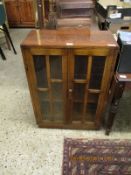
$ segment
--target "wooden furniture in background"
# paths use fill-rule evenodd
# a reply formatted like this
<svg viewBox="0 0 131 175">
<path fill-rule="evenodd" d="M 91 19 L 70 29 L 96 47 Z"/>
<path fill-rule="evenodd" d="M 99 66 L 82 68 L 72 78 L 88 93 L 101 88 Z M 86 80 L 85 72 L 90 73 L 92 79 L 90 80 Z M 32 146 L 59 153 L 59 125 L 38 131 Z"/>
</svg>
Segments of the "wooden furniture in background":
<svg viewBox="0 0 131 175">
<path fill-rule="evenodd" d="M 111 93 L 110 102 L 111 104 L 108 117 L 107 119 L 106 130 L 106 135 L 109 135 L 111 131 L 112 125 L 113 127 L 114 120 L 117 113 L 119 107 L 119 103 L 121 98 L 124 91 L 124 90 L 126 83 L 127 83 L 131 82 L 131 74 L 119 73 L 117 72 L 114 77 L 113 84 L 112 83 Z"/>
<path fill-rule="evenodd" d="M 76 0 L 56 0 L 56 6 L 57 16 L 60 18 L 65 18 L 80 17 L 90 17 L 94 15 L 95 3 L 94 4 L 93 0 L 80 0 L 82 1 Z"/>
<path fill-rule="evenodd" d="M 33 5 L 33 0 L 7 0 L 3 1 L 5 2 L 6 11 L 9 25 L 11 27 L 34 27 L 35 25 L 35 11 Z"/>
<path fill-rule="evenodd" d="M 57 21 L 56 23 L 57 27 L 84 27 L 89 27 L 91 24 L 92 20 L 95 15 L 95 4 L 93 0 L 80 0 L 82 1 L 76 0 L 56 0 L 56 11 Z"/>
<path fill-rule="evenodd" d="M 49 29 L 53 29 L 57 27 L 70 26 L 86 26 L 90 25 L 91 21 L 90 19 L 94 18 L 95 16 L 95 7 L 96 1 L 94 0 L 80 0 L 82 1 L 76 0 L 44 0 L 46 1 L 41 0 L 37 0 L 38 18 L 38 24 L 39 28 L 43 28 L 45 27 Z"/>
<path fill-rule="evenodd" d="M 40 28 L 44 28 L 44 20 L 43 9 L 43 5 L 42 0 L 37 0 L 37 5 L 36 3 L 37 7 L 37 12 L 38 16 L 37 27 Z"/>
<path fill-rule="evenodd" d="M 102 116 L 106 106 L 110 84 L 114 71 L 118 47 L 111 33 L 107 31 L 89 31 L 86 29 L 70 29 L 66 30 L 65 29 L 51 30 L 33 30 L 27 37 L 21 45 L 22 53 L 30 91 L 32 99 L 32 101 L 37 123 L 39 127 L 60 128 L 91 129 L 98 129 L 101 125 Z"/>
</svg>

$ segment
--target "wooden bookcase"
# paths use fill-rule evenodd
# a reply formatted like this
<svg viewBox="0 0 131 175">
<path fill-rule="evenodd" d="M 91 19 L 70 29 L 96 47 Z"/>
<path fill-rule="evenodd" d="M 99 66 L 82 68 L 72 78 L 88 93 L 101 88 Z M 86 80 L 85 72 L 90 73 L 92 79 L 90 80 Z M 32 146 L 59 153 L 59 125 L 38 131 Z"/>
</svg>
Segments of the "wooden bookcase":
<svg viewBox="0 0 131 175">
<path fill-rule="evenodd" d="M 118 48 L 117 44 L 114 40 L 111 33 L 108 31 L 92 31 L 90 32 L 86 29 L 60 29 L 58 30 L 33 30 L 27 37 L 21 45 L 24 63 L 30 90 L 32 101 L 37 123 L 39 127 L 60 128 L 90 129 L 98 129 L 101 125 L 102 116 L 107 102 L 109 89 L 114 70 Z"/>
</svg>

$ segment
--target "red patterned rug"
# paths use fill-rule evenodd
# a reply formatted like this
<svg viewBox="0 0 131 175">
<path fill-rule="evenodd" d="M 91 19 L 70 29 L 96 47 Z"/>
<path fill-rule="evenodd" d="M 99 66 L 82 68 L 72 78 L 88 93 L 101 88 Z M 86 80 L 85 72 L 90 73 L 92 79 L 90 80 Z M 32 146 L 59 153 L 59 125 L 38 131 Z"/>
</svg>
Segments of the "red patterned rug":
<svg viewBox="0 0 131 175">
<path fill-rule="evenodd" d="M 63 175 L 131 175 L 131 140 L 102 140 L 94 139 L 96 140 L 72 139 L 65 139 L 64 144 L 64 148 L 63 169 Z"/>
</svg>

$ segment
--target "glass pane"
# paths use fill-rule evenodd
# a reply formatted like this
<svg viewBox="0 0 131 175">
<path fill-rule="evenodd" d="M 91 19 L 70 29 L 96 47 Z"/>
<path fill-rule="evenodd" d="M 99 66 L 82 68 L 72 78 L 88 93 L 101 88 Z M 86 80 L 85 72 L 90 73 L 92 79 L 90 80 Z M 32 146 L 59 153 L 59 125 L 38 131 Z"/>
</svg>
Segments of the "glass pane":
<svg viewBox="0 0 131 175">
<path fill-rule="evenodd" d="M 44 118 L 44 120 L 50 120 L 51 119 L 50 108 L 49 97 L 48 92 L 38 92 L 40 103 L 42 114 Z"/>
<path fill-rule="evenodd" d="M 45 56 L 33 56 L 34 65 L 36 74 L 37 82 L 37 86 L 43 88 L 41 87 L 45 88 L 43 87 L 48 87 L 47 82 L 46 66 L 46 63 Z"/>
<path fill-rule="evenodd" d="M 41 102 L 42 101 L 49 101 L 49 96 L 48 92 L 38 92 L 38 94 Z"/>
<path fill-rule="evenodd" d="M 95 116 L 96 112 L 97 105 L 99 94 L 89 94 L 88 97 L 88 99 L 86 107 L 86 112 L 84 115 L 83 111 L 84 113 L 84 104 L 81 99 L 81 102 L 75 100 L 73 104 L 73 108 L 72 112 L 73 110 L 72 119 L 73 121 L 77 121 L 81 122 L 83 117 L 84 118 L 85 118 L 86 121 L 94 121 Z M 84 117 L 82 116 L 85 115 Z"/>
<path fill-rule="evenodd" d="M 105 61 L 106 58 L 103 56 L 94 56 L 92 61 L 92 65 L 91 76 L 89 88 L 94 89 L 100 89 L 101 85 L 102 78 L 104 69 Z"/>
<path fill-rule="evenodd" d="M 98 101 L 99 94 L 97 94 L 89 93 L 88 96 L 88 102 L 91 103 L 97 103 Z"/>
<path fill-rule="evenodd" d="M 98 102 L 99 94 L 89 93 L 88 96 L 88 100 L 86 109 L 86 113 L 85 120 L 88 121 L 94 121 L 97 107 Z"/>
<path fill-rule="evenodd" d="M 51 72 L 51 78 L 60 79 L 62 79 L 62 56 L 50 56 L 50 64 L 51 68 L 50 66 Z"/>
<path fill-rule="evenodd" d="M 96 112 L 97 104 L 93 103 L 88 103 L 87 106 L 87 110 L 85 118 L 86 121 L 94 121 L 95 120 L 95 116 Z"/>
<path fill-rule="evenodd" d="M 63 96 L 63 88 L 62 83 L 52 83 L 51 86 L 53 99 L 56 100 L 62 100 Z"/>
<path fill-rule="evenodd" d="M 75 56 L 75 65 L 74 78 L 77 79 L 86 79 L 87 70 L 87 66 L 88 56 Z"/>
<path fill-rule="evenodd" d="M 41 109 L 44 121 L 45 120 L 52 120 L 52 115 L 50 111 L 50 105 L 49 101 L 41 101 Z"/>
<path fill-rule="evenodd" d="M 64 108 L 63 104 L 64 104 L 62 100 L 61 101 L 59 100 L 60 101 L 55 101 L 56 99 L 52 101 L 49 98 L 49 93 L 47 92 L 38 92 L 40 103 L 42 113 L 43 117 L 44 120 L 48 120 L 50 121 L 54 119 L 54 121 L 59 120 L 63 120 L 64 118 Z"/>
<path fill-rule="evenodd" d="M 83 102 L 84 98 L 85 85 L 83 84 L 76 84 L 75 82 L 74 87 L 73 93 L 74 91 L 73 96 L 74 101 L 79 102 Z"/>
<path fill-rule="evenodd" d="M 73 102 L 73 107 L 72 116 L 72 120 L 75 121 L 81 121 L 82 119 L 82 108 L 83 104 L 81 103 L 75 102 L 74 104 Z"/>
<path fill-rule="evenodd" d="M 63 120 L 64 118 L 64 109 L 63 102 L 54 102 L 53 105 L 54 114 L 53 112 L 55 120 Z"/>
</svg>

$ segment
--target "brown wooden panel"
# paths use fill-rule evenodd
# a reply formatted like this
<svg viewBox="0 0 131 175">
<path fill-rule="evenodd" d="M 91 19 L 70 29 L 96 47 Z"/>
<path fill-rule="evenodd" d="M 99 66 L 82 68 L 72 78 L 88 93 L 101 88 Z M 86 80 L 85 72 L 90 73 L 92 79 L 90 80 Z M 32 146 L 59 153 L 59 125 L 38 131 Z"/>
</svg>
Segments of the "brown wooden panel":
<svg viewBox="0 0 131 175">
<path fill-rule="evenodd" d="M 35 24 L 35 14 L 33 4 L 33 0 L 19 0 L 19 14 L 21 22 L 21 23 L 26 25 L 27 24 Z"/>
<path fill-rule="evenodd" d="M 65 54 L 65 50 L 63 49 L 52 49 L 54 48 L 50 49 L 40 48 L 34 48 L 36 47 L 30 49 L 30 50 L 32 54 L 33 55 L 37 55 L 35 54 L 40 55 L 64 55 Z"/>
<path fill-rule="evenodd" d="M 76 122 L 66 124 L 66 125 L 61 122 L 57 121 L 53 123 L 53 122 L 40 121 L 42 122 L 40 124 L 39 122 L 39 127 L 44 128 L 58 128 L 73 129 L 83 129 L 88 130 L 86 129 L 91 130 L 89 129 L 93 130 L 91 129 L 95 130 L 93 129 L 98 129 L 94 124 L 94 122 L 88 122 L 84 124 L 79 122 L 78 123 Z"/>
<path fill-rule="evenodd" d="M 113 76 L 115 64 L 112 64 L 116 62 L 117 50 L 111 49 L 109 49 L 110 53 L 111 54 L 107 56 L 106 59 L 103 75 L 102 79 L 101 88 L 101 93 L 100 93 L 97 107 L 95 119 L 95 123 L 97 127 L 100 127 L 101 123 L 102 114 L 103 114 L 105 107 L 105 106 L 107 103 L 108 99 L 107 99 L 108 97 L 110 85 L 111 80 Z"/>
<path fill-rule="evenodd" d="M 85 0 L 78 1 L 76 0 L 75 1 L 73 0 L 67 1 L 69 0 L 56 0 L 56 2 L 57 14 L 59 18 L 63 18 L 68 17 L 68 18 L 75 17 L 88 17 L 92 15 L 93 15 L 94 4 L 92 0 L 89 1 Z"/>
<path fill-rule="evenodd" d="M 13 27 L 22 27 L 20 26 L 25 27 L 23 26 L 28 27 L 34 27 L 35 25 L 35 13 L 33 3 L 34 3 L 33 0 L 5 0 L 5 4 L 7 15 L 8 21 L 10 26 Z"/>
<path fill-rule="evenodd" d="M 20 23 L 19 7 L 18 1 L 16 0 L 5 0 L 5 4 L 6 10 L 8 21 L 10 26 L 15 25 L 19 25 Z"/>
<path fill-rule="evenodd" d="M 75 49 L 74 51 L 74 55 L 84 55 L 99 56 L 107 56 L 109 53 L 109 49 L 107 48 L 100 48 L 96 47 L 98 48 L 94 48 L 80 49 Z"/>
<path fill-rule="evenodd" d="M 86 29 L 76 28 L 71 28 L 69 29 L 47 30 L 32 30 L 28 36 L 24 41 L 22 44 L 25 47 L 31 47 L 48 48 L 52 49 L 53 48 L 59 48 L 57 49 L 64 48 L 70 48 L 74 49 L 79 48 L 79 49 L 83 49 L 87 52 L 85 53 L 86 55 L 88 51 L 87 50 L 89 49 L 91 53 L 89 54 L 91 55 L 95 52 L 90 50 L 92 50 L 96 49 L 99 54 L 98 57 L 102 52 L 103 54 L 102 50 L 105 50 L 105 55 L 109 54 L 108 53 L 108 47 L 112 47 L 112 48 L 116 47 L 117 48 L 118 46 L 112 35 L 109 31 L 105 31 L 93 30 L 90 31 Z M 100 48 L 100 52 L 99 50 Z"/>
</svg>

